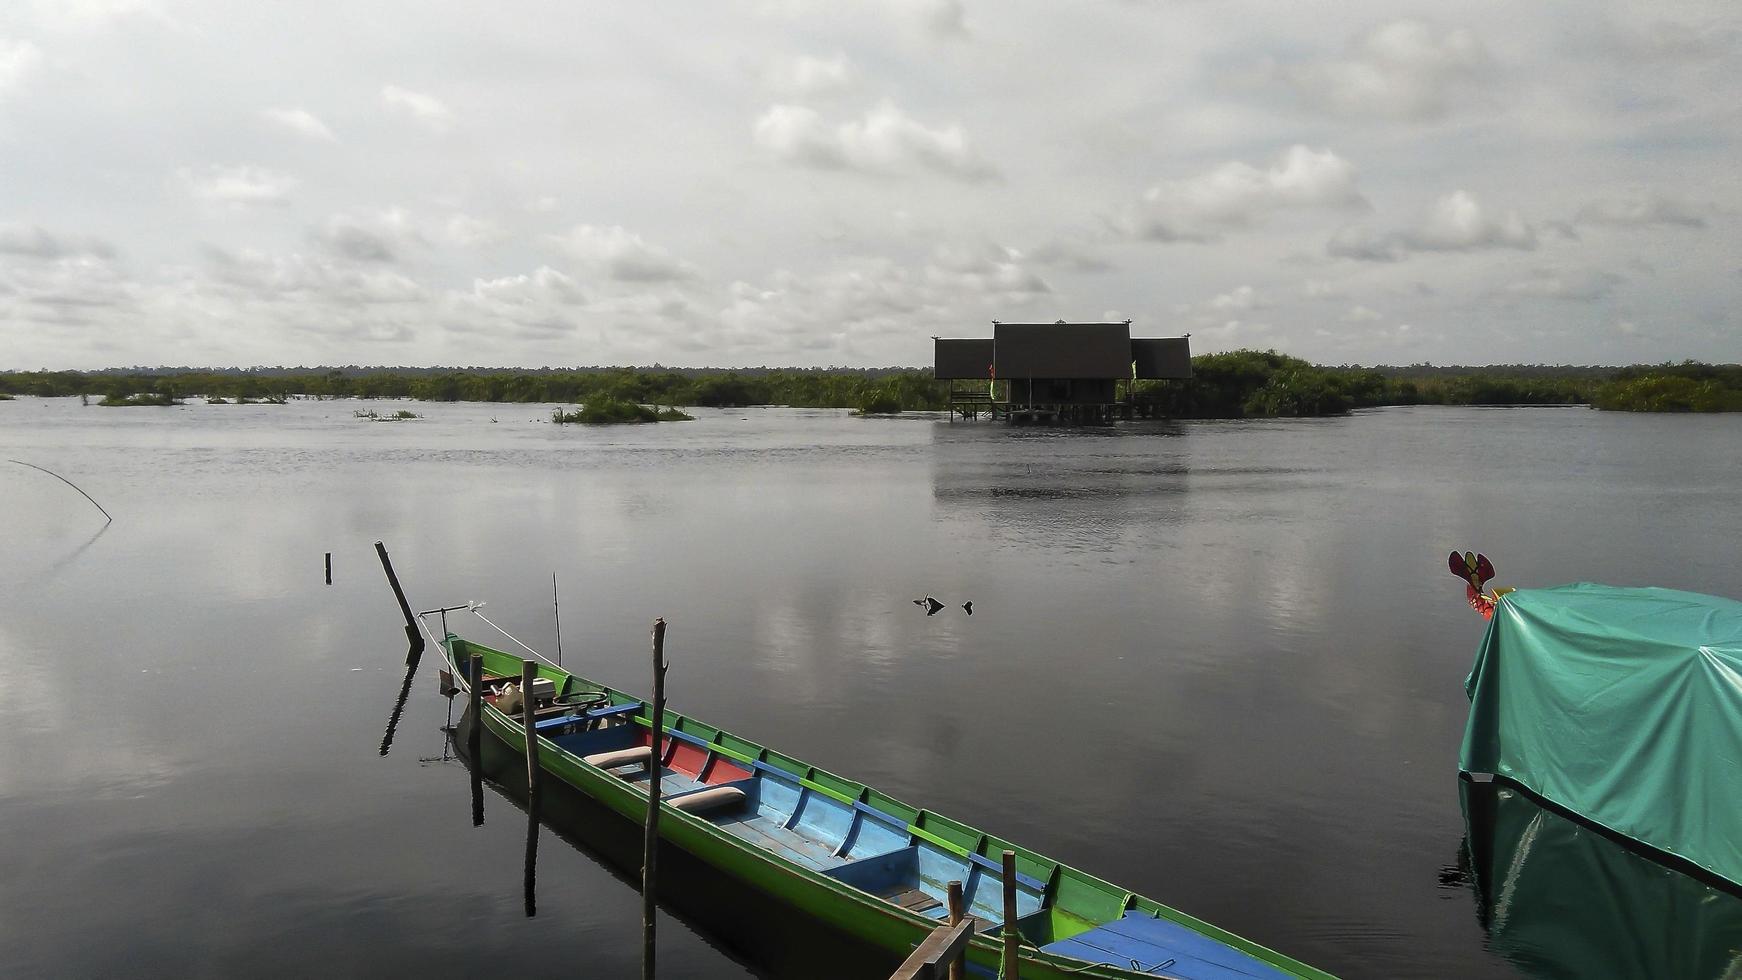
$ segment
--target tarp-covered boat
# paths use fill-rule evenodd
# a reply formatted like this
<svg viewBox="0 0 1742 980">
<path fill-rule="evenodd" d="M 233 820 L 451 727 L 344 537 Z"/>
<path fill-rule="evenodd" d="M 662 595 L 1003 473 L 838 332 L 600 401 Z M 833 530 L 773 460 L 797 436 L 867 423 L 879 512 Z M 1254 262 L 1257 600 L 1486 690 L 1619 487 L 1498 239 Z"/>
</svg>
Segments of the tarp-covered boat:
<svg viewBox="0 0 1742 980">
<path fill-rule="evenodd" d="M 1465 686 L 1472 704 L 1459 762 L 1463 772 L 1500 776 L 1600 826 L 1742 886 L 1742 602 L 1661 588 L 1624 588 L 1586 583 L 1489 595 L 1480 592 L 1493 567 L 1470 558 L 1472 605 L 1492 618 Z M 1453 554 L 1453 574 L 1460 574 L 1459 556 Z"/>
<path fill-rule="evenodd" d="M 1317 969 L 1041 855 L 667 709 L 659 770 L 661 795 L 660 837 L 717 869 L 837 929 L 903 957 L 944 920 L 947 882 L 962 881 L 967 914 L 980 920 L 967 957 L 978 975 L 996 973 L 1002 930 L 1015 927 L 1021 935 L 1020 970 L 1024 979 L 1173 977 L 1212 980 L 1331 976 Z M 542 663 L 532 690 L 541 770 L 638 823 L 645 812 L 652 760 L 652 708 L 639 699 Z M 441 642 L 458 684 L 470 691 L 469 664 L 473 654 L 481 656 L 481 720 L 491 736 L 524 754 L 524 694 L 507 688 L 522 676 L 521 658 L 447 633 Z M 1016 852 L 1017 920 L 1004 923 L 1001 850 Z"/>
</svg>

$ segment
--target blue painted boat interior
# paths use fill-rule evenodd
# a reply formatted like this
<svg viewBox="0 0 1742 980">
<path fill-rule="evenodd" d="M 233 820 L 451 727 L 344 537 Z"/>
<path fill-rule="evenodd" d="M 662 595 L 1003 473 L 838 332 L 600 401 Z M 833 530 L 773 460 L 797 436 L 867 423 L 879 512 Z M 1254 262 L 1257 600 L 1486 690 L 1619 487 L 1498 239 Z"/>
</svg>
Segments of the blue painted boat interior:
<svg viewBox="0 0 1742 980">
<path fill-rule="evenodd" d="M 1003 886 L 1001 873 L 918 838 L 901 822 L 868 806 L 843 803 L 803 785 L 791 775 L 760 765 L 750 778 L 729 783 L 746 793 L 743 806 L 699 815 L 725 831 L 756 847 L 869 893 L 939 920 L 947 917 L 947 882 L 962 881 L 966 912 L 987 924 L 982 933 L 996 934 L 1003 922 Z M 637 744 L 635 728 L 625 725 L 554 737 L 553 742 L 579 757 L 623 749 Z M 1045 883 L 1021 876 L 1016 890 L 1019 919 L 1041 911 L 1045 902 Z M 683 771 L 661 766 L 662 799 L 701 789 L 705 785 Z M 646 771 L 637 766 L 614 771 L 628 782 L 646 782 Z"/>
<path fill-rule="evenodd" d="M 1286 974 L 1242 952 L 1174 922 L 1130 911 L 1121 919 L 1042 947 L 1044 951 L 1093 962 L 1114 964 L 1123 968 L 1197 980 L 1248 980 L 1252 978 L 1288 978 Z"/>
</svg>

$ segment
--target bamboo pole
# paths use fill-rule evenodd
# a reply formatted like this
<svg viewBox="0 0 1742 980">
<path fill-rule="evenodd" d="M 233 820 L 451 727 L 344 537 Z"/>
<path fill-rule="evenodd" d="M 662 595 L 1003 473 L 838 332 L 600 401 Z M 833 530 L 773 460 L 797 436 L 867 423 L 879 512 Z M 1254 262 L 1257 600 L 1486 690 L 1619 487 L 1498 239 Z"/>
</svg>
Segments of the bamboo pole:
<svg viewBox="0 0 1742 980">
<path fill-rule="evenodd" d="M 383 542 L 377 540 L 375 547 L 387 577 L 405 620 L 405 628 L 410 646 L 407 659 L 408 664 L 423 651 L 424 641 L 416 625 L 415 619 L 398 580 Z"/>
<path fill-rule="evenodd" d="M 1004 914 L 1004 922 L 1001 934 L 1003 941 L 1001 977 L 1005 980 L 1019 980 L 1018 958 L 1020 937 L 1017 928 L 1017 888 L 1015 854 L 1013 850 L 1005 849 L 1002 853 L 1002 874 Z"/>
<path fill-rule="evenodd" d="M 668 666 L 664 659 L 664 640 L 666 625 L 662 617 L 655 621 L 652 630 L 653 669 L 652 710 L 650 731 L 651 755 L 648 765 L 648 806 L 645 826 L 642 886 L 643 912 L 643 980 L 655 980 L 656 869 L 660 804 L 660 787 L 663 752 L 664 678 Z"/>
<path fill-rule="evenodd" d="M 325 554 L 325 584 L 330 586 L 332 583 L 332 566 L 331 551 Z"/>
<path fill-rule="evenodd" d="M 534 660 L 522 660 L 521 690 L 523 705 L 523 731 L 526 749 L 526 762 L 529 810 L 533 805 L 538 789 L 540 778 L 539 756 L 533 693 L 533 683 L 537 676 L 537 666 Z"/>
<path fill-rule="evenodd" d="M 952 926 L 960 923 L 964 916 L 964 901 L 961 881 L 952 880 L 948 882 L 947 891 L 949 922 Z M 950 980 L 965 980 L 965 955 L 950 961 L 948 975 Z"/>
<path fill-rule="evenodd" d="M 471 760 L 473 808 L 473 826 L 483 826 L 482 764 L 481 751 L 483 722 L 481 713 L 483 681 L 482 655 L 473 652 L 469 660 L 469 690 L 468 713 L 471 720 L 471 727 L 468 737 L 468 754 Z"/>
</svg>

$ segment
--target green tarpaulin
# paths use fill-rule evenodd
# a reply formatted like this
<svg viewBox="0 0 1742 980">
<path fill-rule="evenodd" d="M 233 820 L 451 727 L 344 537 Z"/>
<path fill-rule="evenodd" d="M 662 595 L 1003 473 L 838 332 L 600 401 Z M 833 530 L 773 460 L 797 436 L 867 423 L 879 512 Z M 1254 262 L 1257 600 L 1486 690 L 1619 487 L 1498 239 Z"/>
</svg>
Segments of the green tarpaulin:
<svg viewBox="0 0 1742 980">
<path fill-rule="evenodd" d="M 1463 771 L 1501 775 L 1608 829 L 1684 859 L 1742 887 L 1742 602 L 1656 588 L 1624 588 L 1581 583 L 1556 588 L 1513 592 L 1499 602 L 1465 687 L 1472 706 L 1459 761 Z"/>
</svg>

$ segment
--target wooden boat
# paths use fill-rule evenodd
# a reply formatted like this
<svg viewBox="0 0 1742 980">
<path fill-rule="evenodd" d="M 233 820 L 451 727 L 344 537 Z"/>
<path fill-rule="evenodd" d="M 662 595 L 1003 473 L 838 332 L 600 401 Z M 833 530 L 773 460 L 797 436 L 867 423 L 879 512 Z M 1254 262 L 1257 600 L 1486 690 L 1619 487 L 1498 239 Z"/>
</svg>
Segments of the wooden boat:
<svg viewBox="0 0 1742 980">
<path fill-rule="evenodd" d="M 905 956 L 947 917 L 946 884 L 962 881 L 967 914 L 980 920 L 967 957 L 975 975 L 997 975 L 1003 922 L 1002 850 L 1015 851 L 1021 977 L 1064 980 L 1173 977 L 1183 980 L 1233 980 L 1330 975 L 1161 904 L 973 828 L 667 709 L 661 762 L 661 840 L 845 933 L 891 952 L 893 962 Z M 636 823 L 646 815 L 653 710 L 641 700 L 542 662 L 531 694 L 541 770 Z M 458 685 L 470 692 L 470 657 L 481 655 L 480 718 L 487 733 L 524 755 L 524 692 L 518 691 L 523 659 L 448 633 L 441 642 Z"/>
</svg>

